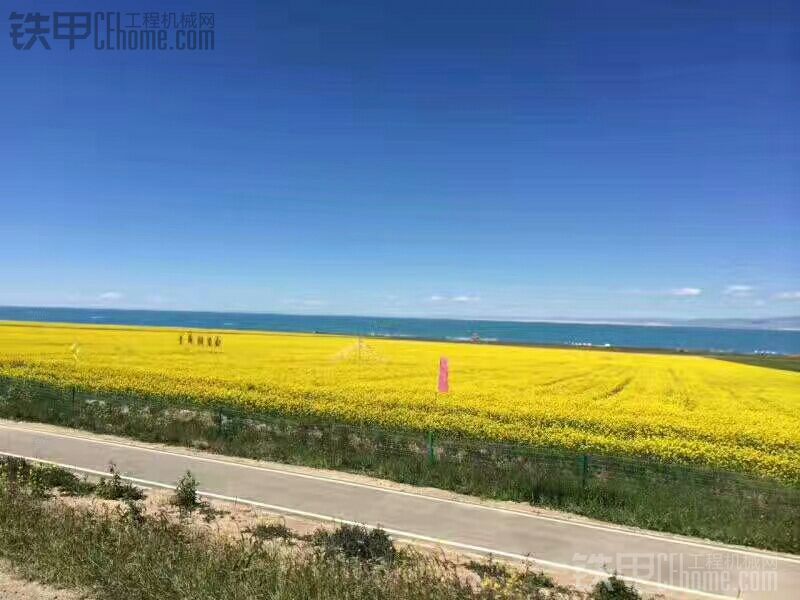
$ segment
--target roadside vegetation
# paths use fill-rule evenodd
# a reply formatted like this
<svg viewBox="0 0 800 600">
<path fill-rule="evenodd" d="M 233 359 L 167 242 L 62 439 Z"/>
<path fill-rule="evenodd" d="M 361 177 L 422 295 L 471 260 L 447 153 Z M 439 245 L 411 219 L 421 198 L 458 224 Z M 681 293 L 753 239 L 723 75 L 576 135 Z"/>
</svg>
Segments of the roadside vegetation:
<svg viewBox="0 0 800 600">
<path fill-rule="evenodd" d="M 800 372 L 800 356 L 765 356 L 715 355 L 714 358 L 725 361 L 787 371 Z"/>
<path fill-rule="evenodd" d="M 1 459 L 0 464 L 0 557 L 10 563 L 19 575 L 51 585 L 79 590 L 98 600 L 179 600 L 201 598 L 299 600 L 377 600 L 511 600 L 557 598 L 568 600 L 638 600 L 640 593 L 613 576 L 584 591 L 556 584 L 548 575 L 529 568 L 500 565 L 490 560 L 460 563 L 438 554 L 426 554 L 409 547 L 399 547 L 381 530 L 355 526 L 321 529 L 309 535 L 298 535 L 285 527 L 262 525 L 235 535 L 223 535 L 211 527 L 197 528 L 189 519 L 171 518 L 167 512 L 147 513 L 129 491 L 120 494 L 120 500 L 104 500 L 102 505 L 79 505 L 60 500 L 72 494 L 96 495 L 101 488 L 57 467 L 33 465 L 19 459 Z M 191 494 L 190 473 L 176 487 L 174 502 L 195 511 L 201 502 Z"/>
</svg>

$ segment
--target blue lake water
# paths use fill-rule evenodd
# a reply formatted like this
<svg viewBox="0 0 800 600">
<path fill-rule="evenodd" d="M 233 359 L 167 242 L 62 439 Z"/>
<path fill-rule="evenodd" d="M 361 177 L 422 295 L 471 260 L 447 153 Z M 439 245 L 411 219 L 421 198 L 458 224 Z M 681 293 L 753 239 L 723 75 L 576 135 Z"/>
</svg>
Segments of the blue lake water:
<svg viewBox="0 0 800 600">
<path fill-rule="evenodd" d="M 89 324 L 149 326 L 208 329 L 254 330 L 284 332 L 316 332 L 320 333 L 441 340 L 469 340 L 474 334 L 486 341 L 517 344 L 548 345 L 564 345 L 738 353 L 746 354 L 755 353 L 800 354 L 800 331 L 707 328 L 678 326 L 668 327 L 633 325 L 561 323 L 402 318 L 295 315 L 272 314 L 61 308 L 0 307 L 0 320 L 54 322 Z"/>
</svg>

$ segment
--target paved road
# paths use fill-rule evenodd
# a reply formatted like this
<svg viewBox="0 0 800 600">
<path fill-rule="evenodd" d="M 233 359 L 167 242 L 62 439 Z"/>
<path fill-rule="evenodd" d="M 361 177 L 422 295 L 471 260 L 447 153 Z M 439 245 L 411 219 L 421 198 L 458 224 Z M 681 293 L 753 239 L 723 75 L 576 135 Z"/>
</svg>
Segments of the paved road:
<svg viewBox="0 0 800 600">
<path fill-rule="evenodd" d="M 147 485 L 171 487 L 186 470 L 191 470 L 209 496 L 249 503 L 269 510 L 314 518 L 379 525 L 395 536 L 442 544 L 464 552 L 485 553 L 516 560 L 531 559 L 541 567 L 575 575 L 576 580 L 585 582 L 612 569 L 650 591 L 659 591 L 670 597 L 724 597 L 800 599 L 800 557 L 773 554 L 618 528 L 595 522 L 582 522 L 494 506 L 490 506 L 366 484 L 268 463 L 233 460 L 224 457 L 97 436 L 73 430 L 0 421 L 0 453 L 14 454 L 104 473 L 112 460 L 126 477 Z"/>
</svg>

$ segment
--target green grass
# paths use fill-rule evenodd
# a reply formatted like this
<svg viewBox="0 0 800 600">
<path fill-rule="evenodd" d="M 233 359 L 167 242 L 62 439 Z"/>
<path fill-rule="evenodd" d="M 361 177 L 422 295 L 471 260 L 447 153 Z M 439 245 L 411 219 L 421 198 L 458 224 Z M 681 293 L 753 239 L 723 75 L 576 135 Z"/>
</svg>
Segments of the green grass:
<svg viewBox="0 0 800 600">
<path fill-rule="evenodd" d="M 622 524 L 774 550 L 800 553 L 800 488 L 731 474 L 619 457 L 568 454 L 442 438 L 430 441 L 419 434 L 312 421 L 292 421 L 264 415 L 237 413 L 229 409 L 153 402 L 139 399 L 67 392 L 27 383 L 0 381 L 0 417 L 45 422 L 143 440 L 198 448 L 222 454 L 363 473 L 408 484 L 434 487 L 482 497 L 527 502 Z"/>
<path fill-rule="evenodd" d="M 713 356 L 720 360 L 781 370 L 800 372 L 800 356 L 762 356 L 726 355 L 722 356 Z"/>
<path fill-rule="evenodd" d="M 72 472 L 59 466 L 44 464 L 30 464 L 25 460 L 10 456 L 0 456 L 0 477 L 13 486 L 19 485 L 30 489 L 38 496 L 43 498 L 50 496 L 52 492 L 57 491 L 64 495 L 79 496 L 95 495 L 100 498 L 111 500 L 135 501 L 145 498 L 141 489 L 123 480 L 112 463 L 109 470 L 110 478 L 101 478 L 95 483 L 85 478 L 79 478 Z"/>
<path fill-rule="evenodd" d="M 21 576 L 61 587 L 88 591 L 99 600 L 180 600 L 199 599 L 252 600 L 268 598 L 272 600 L 515 600 L 548 598 L 554 583 L 543 574 L 524 571 L 513 576 L 505 569 L 497 576 L 483 572 L 483 581 L 491 581 L 493 590 L 468 584 L 452 563 L 407 550 L 397 550 L 382 531 L 343 527 L 321 537 L 302 551 L 288 551 L 285 545 L 268 543 L 256 536 L 230 539 L 191 527 L 186 521 L 150 516 L 129 517 L 124 511 L 110 509 L 103 511 L 45 502 L 22 485 L 10 486 L 6 471 L 0 478 L 0 557 L 10 562 Z M 638 598 L 634 596 L 608 596 L 610 585 L 598 585 L 592 598 Z M 556 588 L 561 598 L 582 597 L 572 589 Z"/>
</svg>

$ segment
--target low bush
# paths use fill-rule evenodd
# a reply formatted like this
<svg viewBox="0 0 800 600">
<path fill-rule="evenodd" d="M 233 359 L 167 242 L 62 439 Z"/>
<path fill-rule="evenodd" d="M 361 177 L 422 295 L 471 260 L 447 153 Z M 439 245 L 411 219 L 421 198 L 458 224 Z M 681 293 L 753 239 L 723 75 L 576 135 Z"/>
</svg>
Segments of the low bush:
<svg viewBox="0 0 800 600">
<path fill-rule="evenodd" d="M 261 540 L 275 540 L 273 539 L 289 540 L 295 537 L 292 531 L 283 523 L 275 523 L 263 524 L 258 524 L 258 525 L 247 531 L 254 537 Z"/>
<path fill-rule="evenodd" d="M 92 493 L 94 485 L 85 479 L 80 479 L 72 472 L 59 466 L 46 464 L 32 464 L 24 459 L 8 456 L 0 458 L 0 476 L 13 486 L 22 485 L 29 487 L 30 491 L 36 495 L 43 497 L 48 495 L 51 491 L 56 489 L 67 495 L 86 495 Z"/>
<path fill-rule="evenodd" d="M 197 494 L 198 482 L 191 472 L 187 471 L 177 483 L 174 495 L 172 497 L 171 501 L 173 505 L 178 507 L 181 511 L 192 512 L 200 508 L 203 504 L 200 500 Z"/>
<path fill-rule="evenodd" d="M 485 590 L 495 592 L 498 598 L 513 597 L 538 598 L 546 596 L 543 590 L 558 590 L 566 597 L 570 596 L 569 589 L 557 585 L 553 579 L 544 572 L 532 570 L 528 564 L 523 570 L 514 569 L 503 563 L 495 562 L 490 556 L 486 561 L 469 561 L 465 566 L 480 577 L 482 586 Z"/>
<path fill-rule="evenodd" d="M 96 486 L 94 491 L 97 496 L 104 499 L 113 500 L 127 500 L 134 501 L 144 499 L 144 492 L 136 486 L 130 483 L 123 481 L 115 465 L 112 463 L 109 467 L 109 471 L 112 476 L 108 479 L 102 479 Z"/>
<path fill-rule="evenodd" d="M 627 583 L 615 574 L 606 580 L 597 583 L 592 590 L 592 600 L 641 600 L 641 595 L 633 585 Z"/>
<path fill-rule="evenodd" d="M 346 557 L 355 559 L 368 564 L 384 563 L 391 564 L 397 556 L 397 552 L 392 541 L 385 531 L 379 528 L 370 529 L 360 525 L 345 525 L 338 526 L 334 531 L 320 530 L 312 537 L 312 543 L 323 550 L 326 555 L 340 553 Z"/>
<path fill-rule="evenodd" d="M 465 566 L 482 578 L 486 578 L 486 577 L 498 579 L 506 578 L 511 574 L 506 564 L 495 562 L 490 556 L 488 560 L 482 561 L 468 561 Z"/>
</svg>

